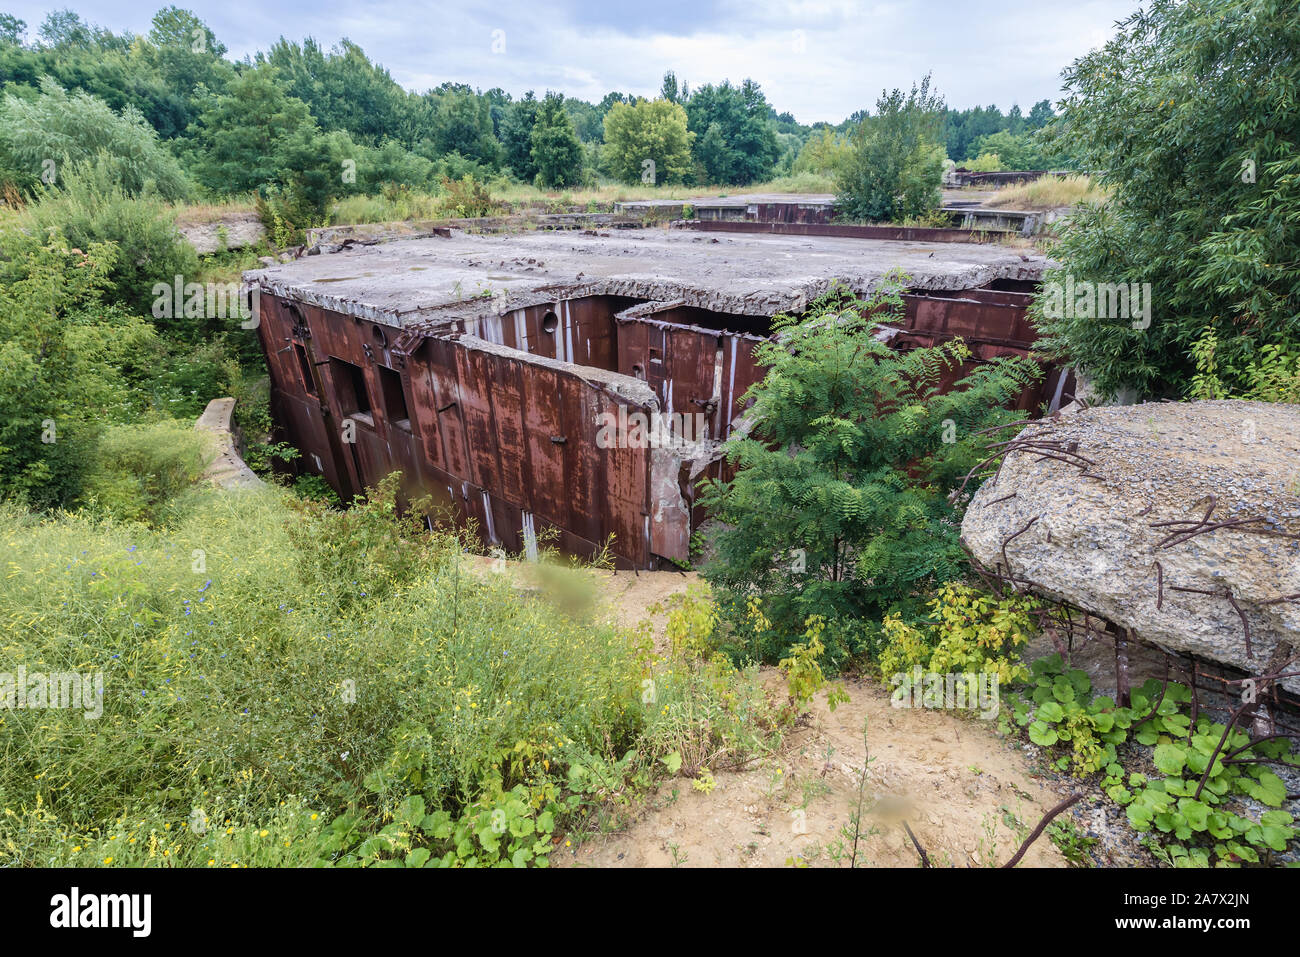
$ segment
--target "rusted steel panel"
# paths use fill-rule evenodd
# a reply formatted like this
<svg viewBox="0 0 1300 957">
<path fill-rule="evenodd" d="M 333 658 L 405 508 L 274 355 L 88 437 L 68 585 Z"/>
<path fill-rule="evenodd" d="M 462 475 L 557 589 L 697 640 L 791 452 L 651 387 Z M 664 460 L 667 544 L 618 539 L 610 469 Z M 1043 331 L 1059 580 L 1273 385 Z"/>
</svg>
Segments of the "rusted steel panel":
<svg viewBox="0 0 1300 957">
<path fill-rule="evenodd" d="M 350 443 L 355 451 L 359 465 L 359 476 L 362 486 L 368 488 L 377 484 L 394 469 L 393 463 L 389 460 L 385 443 L 373 428 L 354 416 L 352 420 L 356 423 L 354 431 L 355 443 Z"/>
<path fill-rule="evenodd" d="M 402 473 L 401 488 L 404 504 L 421 496 L 428 483 L 423 473 L 423 450 L 422 445 L 413 431 L 394 425 L 389 432 L 386 446 L 389 462 Z"/>
<path fill-rule="evenodd" d="M 432 339 L 426 348 L 429 356 L 429 373 L 435 404 L 434 412 L 438 431 L 442 440 L 442 466 L 450 475 L 468 479 L 470 472 L 469 457 L 455 357 L 458 347 L 446 340 Z"/>
<path fill-rule="evenodd" d="M 1008 230 L 977 230 L 937 228 L 805 223 L 724 221 L 714 220 L 685 223 L 683 227 L 704 231 L 764 233 L 903 241 L 983 243 L 993 241 L 1014 231 Z"/>
<path fill-rule="evenodd" d="M 320 412 L 319 403 L 274 388 L 272 409 L 275 420 L 281 424 L 286 432 L 286 439 L 303 453 L 303 467 L 312 473 L 321 475 L 333 487 L 339 487 L 339 474 L 325 432 L 325 424 Z"/>
<path fill-rule="evenodd" d="M 1006 290 L 980 287 L 975 289 L 955 290 L 926 290 L 914 294 L 937 298 L 971 300 L 989 305 L 1012 306 L 1028 309 L 1035 295 L 1029 292 Z"/>
<path fill-rule="evenodd" d="M 492 398 L 500 474 L 499 494 L 507 501 L 522 509 L 532 509 L 532 498 L 528 478 L 528 462 L 524 437 L 524 412 L 521 379 L 530 369 L 520 362 L 492 356 Z"/>
<path fill-rule="evenodd" d="M 642 562 L 648 562 L 650 545 L 646 532 L 646 517 L 649 512 L 648 457 L 651 453 L 644 442 L 629 434 L 631 423 L 644 423 L 649 410 L 633 405 L 623 406 L 620 416 L 620 404 L 603 393 L 594 393 L 600 417 L 592 424 L 584 424 L 585 433 L 580 438 L 597 449 L 604 478 L 604 495 L 609 504 L 607 509 L 609 523 L 605 531 L 615 535 L 615 547 L 620 554 L 635 556 Z M 610 425 L 603 431 L 604 441 L 598 444 L 597 437 L 606 422 Z M 633 418 L 639 413 L 642 419 Z"/>
<path fill-rule="evenodd" d="M 408 401 L 414 429 L 420 443 L 424 461 L 438 469 L 446 471 L 446 458 L 443 451 L 443 442 L 439 427 L 438 404 L 430 375 L 428 345 L 424 343 L 408 362 L 405 380 L 408 387 Z"/>
<path fill-rule="evenodd" d="M 524 442 L 531 475 L 532 498 L 529 504 L 534 514 L 561 527 L 569 527 L 569 501 L 563 446 L 551 441 L 554 436 L 564 437 L 563 421 L 561 412 L 559 374 L 553 370 L 534 365 L 523 378 Z"/>
<path fill-rule="evenodd" d="M 755 349 L 762 340 L 756 337 L 744 335 L 730 335 L 724 337 L 722 380 L 723 413 L 722 426 L 722 438 L 729 437 L 734 421 L 752 404 L 744 399 L 745 393 L 755 383 L 762 380 L 766 373 L 765 367 L 759 365 L 755 357 Z"/>
<path fill-rule="evenodd" d="M 690 328 L 670 327 L 663 330 L 666 346 L 666 365 L 667 373 L 665 411 L 685 415 L 706 414 L 707 407 L 714 405 L 715 370 L 717 365 L 718 335 Z M 709 425 L 714 425 L 714 415 L 708 414 Z"/>
<path fill-rule="evenodd" d="M 947 336 L 961 336 L 969 342 L 999 343 L 1024 352 L 1031 347 L 1036 338 L 1035 330 L 1028 318 L 1026 302 L 995 303 L 967 297 L 951 298 L 906 293 L 903 297 L 906 309 L 904 324 L 910 331 Z"/>
<path fill-rule="evenodd" d="M 260 296 L 258 334 L 267 359 L 268 371 L 272 385 L 289 394 L 305 395 L 300 374 L 296 373 L 292 344 L 292 331 L 293 323 L 285 304 L 277 297 L 266 295 Z"/>
<path fill-rule="evenodd" d="M 792 203 L 760 203 L 748 219 L 764 222 L 827 224 L 831 222 L 835 212 L 833 204 Z"/>
<path fill-rule="evenodd" d="M 494 379 L 491 356 L 479 350 L 460 348 L 454 351 L 470 470 L 467 477 L 477 485 L 492 492 L 499 492 L 502 488 L 497 432 L 493 419 L 491 390 Z"/>
<path fill-rule="evenodd" d="M 602 522 L 604 483 L 602 464 L 594 443 L 581 441 L 585 431 L 584 424 L 595 420 L 597 412 L 594 390 L 576 378 L 567 375 L 559 377 L 560 418 L 561 430 L 553 437 L 563 440 L 557 443 L 562 450 L 565 466 L 565 477 L 562 489 L 568 498 L 568 515 L 567 528 L 593 542 L 602 541 L 606 531 Z"/>
</svg>

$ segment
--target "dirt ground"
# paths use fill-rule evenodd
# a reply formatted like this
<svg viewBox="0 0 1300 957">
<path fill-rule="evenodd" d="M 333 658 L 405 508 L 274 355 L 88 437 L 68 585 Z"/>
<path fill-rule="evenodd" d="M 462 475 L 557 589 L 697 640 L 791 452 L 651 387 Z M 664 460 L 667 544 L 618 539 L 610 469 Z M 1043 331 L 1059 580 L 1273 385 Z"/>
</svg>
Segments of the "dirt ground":
<svg viewBox="0 0 1300 957">
<path fill-rule="evenodd" d="M 639 808 L 630 824 L 613 833 L 588 835 L 552 854 L 554 866 L 848 866 L 853 840 L 843 832 L 859 805 L 861 773 L 869 749 L 870 762 L 861 800 L 862 837 L 858 844 L 858 866 L 918 867 L 921 861 L 902 824 L 905 820 L 935 866 L 972 866 L 1006 862 L 1046 810 L 1062 796 L 1031 775 L 1031 759 L 998 738 L 987 723 L 942 712 L 891 708 L 887 688 L 869 681 L 846 682 L 851 701 L 830 712 L 822 694 L 802 723 L 787 734 L 779 752 L 738 771 L 715 771 L 716 788 L 705 795 L 683 777 L 666 782 Z M 697 575 L 674 572 L 596 572 L 605 613 L 626 626 L 644 619 L 647 608 L 698 581 Z M 1022 866 L 1066 866 L 1064 858 L 1045 835 L 1030 848 Z M 765 668 L 765 678 L 777 686 L 783 681 L 774 670 Z"/>
<path fill-rule="evenodd" d="M 906 821 L 935 866 L 972 866 L 1006 862 L 1058 795 L 1030 777 L 1028 761 L 976 721 L 937 712 L 892 708 L 884 687 L 859 681 L 845 684 L 852 700 L 831 713 L 819 699 L 806 725 L 788 734 L 780 753 L 741 771 L 715 773 L 716 788 L 708 795 L 692 788 L 690 779 L 678 778 L 662 786 L 630 826 L 615 833 L 592 836 L 552 856 L 552 863 L 585 866 L 787 866 L 793 861 L 812 866 L 847 866 L 853 841 L 842 831 L 858 807 L 861 769 L 869 746 L 870 761 L 862 801 L 864 835 L 858 846 L 858 866 L 917 867 L 921 861 L 902 824 Z M 1034 843 L 1023 861 L 1023 866 L 1066 866 L 1055 846 L 1045 836 Z"/>
</svg>

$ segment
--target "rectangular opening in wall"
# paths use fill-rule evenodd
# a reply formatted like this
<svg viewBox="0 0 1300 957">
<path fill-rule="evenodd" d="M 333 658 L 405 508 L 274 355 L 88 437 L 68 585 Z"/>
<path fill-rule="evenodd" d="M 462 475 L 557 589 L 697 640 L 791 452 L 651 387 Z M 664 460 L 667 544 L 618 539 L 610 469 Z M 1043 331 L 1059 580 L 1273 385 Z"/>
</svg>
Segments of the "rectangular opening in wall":
<svg viewBox="0 0 1300 957">
<path fill-rule="evenodd" d="M 361 367 L 331 356 L 330 361 L 331 377 L 337 391 L 338 400 L 344 416 L 353 418 L 372 426 L 371 405 L 366 386 L 364 372 Z"/>
<path fill-rule="evenodd" d="M 384 409 L 388 422 L 400 428 L 410 431 L 411 425 L 400 374 L 389 368 L 377 366 L 381 385 Z"/>
<path fill-rule="evenodd" d="M 305 390 L 310 395 L 317 395 L 312 376 L 312 371 L 309 359 L 302 345 L 294 343 L 293 348 L 299 364 Z"/>
</svg>

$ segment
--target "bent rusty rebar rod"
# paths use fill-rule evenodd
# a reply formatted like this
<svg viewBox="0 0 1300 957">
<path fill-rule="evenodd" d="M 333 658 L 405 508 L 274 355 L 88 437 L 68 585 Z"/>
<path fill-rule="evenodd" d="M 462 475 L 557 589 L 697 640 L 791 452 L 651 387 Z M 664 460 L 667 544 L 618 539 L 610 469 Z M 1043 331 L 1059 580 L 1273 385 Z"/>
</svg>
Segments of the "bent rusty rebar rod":
<svg viewBox="0 0 1300 957">
<path fill-rule="evenodd" d="M 1004 538 L 1001 544 L 1001 552 L 1004 565 L 1010 574 L 1011 568 L 1008 556 L 1006 550 L 1007 545 L 1013 540 L 1028 531 L 1042 516 L 1037 516 L 1030 519 L 1028 523 L 1019 530 Z"/>
<path fill-rule="evenodd" d="M 906 832 L 913 844 L 920 857 L 923 868 L 930 868 L 933 866 L 930 861 L 927 854 L 910 827 L 907 821 L 903 820 L 902 822 Z"/>
<path fill-rule="evenodd" d="M 1022 858 L 1030 846 L 1042 833 L 1050 822 L 1057 816 L 1079 801 L 1083 796 L 1082 792 L 1076 792 L 1061 802 L 1045 814 L 1034 829 L 1021 845 L 1017 852 L 1006 864 L 1002 865 L 1002 869 L 1012 869 Z"/>
<path fill-rule="evenodd" d="M 1247 657 L 1253 658 L 1250 624 L 1244 610 L 1238 603 L 1230 587 L 1221 592 L 1217 591 L 1176 586 L 1171 586 L 1170 591 L 1199 594 L 1221 598 L 1226 598 L 1236 612 L 1243 626 L 1245 646 Z"/>
</svg>

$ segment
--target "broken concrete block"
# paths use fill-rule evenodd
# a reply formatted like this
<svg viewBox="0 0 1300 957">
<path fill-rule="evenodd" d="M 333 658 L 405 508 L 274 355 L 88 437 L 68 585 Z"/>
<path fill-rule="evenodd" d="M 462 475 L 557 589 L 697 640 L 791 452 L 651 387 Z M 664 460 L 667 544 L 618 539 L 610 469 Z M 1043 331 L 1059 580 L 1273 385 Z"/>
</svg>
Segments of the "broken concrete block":
<svg viewBox="0 0 1300 957">
<path fill-rule="evenodd" d="M 981 564 L 1020 580 L 1032 592 L 1067 602 L 1130 630 L 1132 637 L 1260 675 L 1277 643 L 1300 643 L 1300 406 L 1240 401 L 1216 401 L 1091 408 L 1032 423 L 1019 434 L 996 477 L 986 482 L 972 500 L 962 523 L 962 542 Z M 1300 679 L 1288 678 L 1283 685 L 1300 691 Z"/>
</svg>

